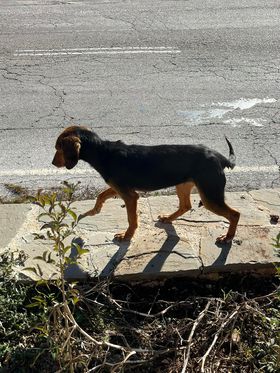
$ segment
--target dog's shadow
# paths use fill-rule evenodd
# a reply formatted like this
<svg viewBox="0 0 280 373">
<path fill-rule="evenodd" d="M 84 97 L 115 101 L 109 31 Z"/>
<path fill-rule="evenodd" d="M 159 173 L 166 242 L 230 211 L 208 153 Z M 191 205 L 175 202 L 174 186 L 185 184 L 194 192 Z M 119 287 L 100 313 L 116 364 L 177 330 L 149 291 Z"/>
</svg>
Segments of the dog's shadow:
<svg viewBox="0 0 280 373">
<path fill-rule="evenodd" d="M 66 279 L 71 280 L 81 280 L 86 279 L 90 276 L 88 272 L 84 271 L 77 261 L 78 253 L 76 245 L 77 245 L 82 249 L 84 248 L 85 244 L 84 240 L 80 237 L 77 237 L 72 240 L 71 245 L 71 251 L 69 256 L 73 261 L 73 263 L 67 265 L 64 271 L 64 275 Z M 106 264 L 104 268 L 103 268 L 100 273 L 97 269 L 96 275 L 102 277 L 110 277 L 114 272 L 117 266 L 121 261 L 124 257 L 127 252 L 130 245 L 130 241 L 125 241 L 121 242 L 114 239 L 112 243 L 118 246 L 118 250 L 115 253 L 109 260 Z"/>
<path fill-rule="evenodd" d="M 219 255 L 218 256 L 211 265 L 212 266 L 216 266 L 216 267 L 225 265 L 226 261 L 232 246 L 232 241 L 228 243 L 221 243 L 217 242 L 215 243 L 217 247 L 219 247 L 221 250 Z"/>
<path fill-rule="evenodd" d="M 216 240 L 215 244 L 217 247 L 221 249 L 221 250 L 218 256 L 211 265 L 212 266 L 221 266 L 225 265 L 228 256 L 231 249 L 232 245 L 233 242 L 231 241 L 227 243 L 217 242 Z M 202 221 L 188 219 L 182 218 L 176 219 L 179 220 L 190 222 L 196 222 L 205 223 L 205 220 L 200 220 Z M 239 245 L 242 243 L 238 241 L 240 240 L 234 240 Z M 212 223 L 214 221 L 213 218 L 210 222 Z M 221 220 L 217 220 L 214 222 L 218 222 Z"/>
<path fill-rule="evenodd" d="M 156 222 L 154 226 L 166 232 L 166 239 L 153 258 L 148 262 L 143 270 L 143 273 L 153 273 L 161 271 L 168 257 L 179 243 L 180 239 L 173 225 L 159 222 Z M 80 280 L 88 278 L 88 273 L 81 268 L 78 263 L 75 262 L 78 254 L 76 245 L 79 245 L 82 249 L 84 246 L 83 238 L 77 237 L 72 240 L 71 251 L 69 257 L 73 259 L 74 263 L 68 265 L 65 269 L 64 274 L 66 279 L 75 279 Z M 116 268 L 126 255 L 130 245 L 130 241 L 118 241 L 114 239 L 113 244 L 117 245 L 118 249 L 98 275 L 101 277 L 109 277 L 113 275 Z M 232 242 L 224 244 L 215 243 L 221 250 L 219 255 L 210 266 L 221 266 L 225 264 L 229 253 L 232 246 Z"/>
<path fill-rule="evenodd" d="M 166 239 L 156 254 L 147 264 L 143 270 L 143 273 L 146 273 L 153 272 L 151 273 L 160 272 L 164 264 L 168 257 L 176 246 L 180 240 L 180 238 L 177 233 L 173 225 L 168 223 L 168 224 L 157 221 L 155 224 L 155 227 L 165 230 L 167 236 Z"/>
<path fill-rule="evenodd" d="M 176 247 L 176 246 L 180 240 L 180 238 L 177 233 L 174 226 L 171 224 L 162 223 L 158 221 L 155 223 L 155 227 L 165 230 L 167 236 L 165 241 L 156 254 L 149 262 L 146 266 L 143 271 L 144 273 L 153 272 L 160 272 L 164 264 L 168 257 Z M 210 266 L 223 266 L 226 262 L 230 251 L 232 246 L 232 242 L 226 243 L 220 243 L 216 242 L 215 245 L 221 249 L 221 250 L 218 256 Z M 192 255 L 190 257 L 194 257 Z"/>
<path fill-rule="evenodd" d="M 83 239 L 79 237 L 76 237 L 72 240 L 71 245 L 71 251 L 69 257 L 70 258 L 72 259 L 73 263 L 68 264 L 65 268 L 64 273 L 64 277 L 69 280 L 80 280 L 87 279 L 88 277 L 88 273 L 83 270 L 77 262 L 78 252 L 76 245 L 83 249 L 84 243 Z"/>
<path fill-rule="evenodd" d="M 131 242 L 129 241 L 118 241 L 117 239 L 113 239 L 112 243 L 118 246 L 118 250 L 116 252 L 110 259 L 103 269 L 102 270 L 100 274 L 101 277 L 108 277 L 113 275 L 115 270 L 120 262 L 122 261 L 125 256 L 127 252 Z"/>
</svg>

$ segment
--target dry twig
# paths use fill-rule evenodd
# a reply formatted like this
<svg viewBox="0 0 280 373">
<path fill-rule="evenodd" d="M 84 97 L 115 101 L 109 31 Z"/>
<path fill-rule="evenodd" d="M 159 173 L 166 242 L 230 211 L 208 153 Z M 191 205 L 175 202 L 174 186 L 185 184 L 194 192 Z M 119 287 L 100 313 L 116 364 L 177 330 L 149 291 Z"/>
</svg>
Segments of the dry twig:
<svg viewBox="0 0 280 373">
<path fill-rule="evenodd" d="M 207 304 L 203 311 L 201 311 L 199 315 L 195 321 L 192 328 L 189 336 L 187 342 L 188 343 L 187 354 L 181 373 L 185 373 L 187 368 L 190 355 L 190 352 L 192 340 L 194 333 L 197 327 L 203 318 L 206 314 L 208 310 L 211 303 L 211 299 Z"/>
</svg>

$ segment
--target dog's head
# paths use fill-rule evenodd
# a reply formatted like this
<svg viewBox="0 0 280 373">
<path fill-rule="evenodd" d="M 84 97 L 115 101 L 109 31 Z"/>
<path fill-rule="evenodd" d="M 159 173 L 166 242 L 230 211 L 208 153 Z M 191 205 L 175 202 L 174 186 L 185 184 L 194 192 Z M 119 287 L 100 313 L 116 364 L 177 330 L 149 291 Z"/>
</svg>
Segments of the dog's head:
<svg viewBox="0 0 280 373">
<path fill-rule="evenodd" d="M 81 141 L 79 135 L 79 129 L 82 128 L 77 126 L 73 126 L 65 129 L 59 136 L 56 142 L 55 149 L 56 147 L 56 152 L 52 162 L 56 167 L 66 167 L 67 169 L 71 169 L 78 163 L 80 152 L 81 145 Z"/>
</svg>

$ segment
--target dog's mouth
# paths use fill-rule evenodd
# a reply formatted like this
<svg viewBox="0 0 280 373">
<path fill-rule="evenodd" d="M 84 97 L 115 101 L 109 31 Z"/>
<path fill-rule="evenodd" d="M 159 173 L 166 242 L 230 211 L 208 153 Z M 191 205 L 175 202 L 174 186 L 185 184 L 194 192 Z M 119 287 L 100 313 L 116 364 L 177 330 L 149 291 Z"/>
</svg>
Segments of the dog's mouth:
<svg viewBox="0 0 280 373">
<path fill-rule="evenodd" d="M 70 165 L 68 164 L 64 166 L 68 169 L 68 170 L 73 169 L 75 165 Z"/>
<path fill-rule="evenodd" d="M 67 159 L 64 166 L 69 170 L 75 167 L 78 162 L 78 159 Z"/>
<path fill-rule="evenodd" d="M 76 161 L 58 162 L 54 160 L 52 163 L 52 164 L 58 168 L 67 167 L 65 168 L 69 170 L 73 168 L 74 168 L 77 163 Z"/>
</svg>

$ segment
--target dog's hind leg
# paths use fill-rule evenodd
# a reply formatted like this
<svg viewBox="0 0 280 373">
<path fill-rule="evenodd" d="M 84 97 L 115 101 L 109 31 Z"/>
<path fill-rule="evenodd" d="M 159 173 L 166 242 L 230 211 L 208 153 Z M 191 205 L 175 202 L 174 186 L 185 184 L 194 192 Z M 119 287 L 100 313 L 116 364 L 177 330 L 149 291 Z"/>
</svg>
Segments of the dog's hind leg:
<svg viewBox="0 0 280 373">
<path fill-rule="evenodd" d="M 217 243 L 227 243 L 231 242 L 235 235 L 237 227 L 238 222 L 240 217 L 240 213 L 236 210 L 230 207 L 224 202 L 223 204 L 219 205 L 214 202 L 209 200 L 205 200 L 203 196 L 203 204 L 208 210 L 213 212 L 218 215 L 225 217 L 229 222 L 229 227 L 227 233 L 222 235 L 218 236 L 216 240 Z"/>
<path fill-rule="evenodd" d="M 90 210 L 83 214 L 79 215 L 79 220 L 87 216 L 92 216 L 98 214 L 101 210 L 104 203 L 107 199 L 114 197 L 118 194 L 117 193 L 114 189 L 110 188 L 107 189 L 98 195 L 94 208 Z"/>
<path fill-rule="evenodd" d="M 176 190 L 179 200 L 179 206 L 178 210 L 173 213 L 169 215 L 160 215 L 158 218 L 160 222 L 166 223 L 170 223 L 177 218 L 182 215 L 186 212 L 190 210 L 192 206 L 191 205 L 190 197 L 191 191 L 195 183 L 191 182 L 185 182 L 187 183 L 183 183 L 176 185 Z"/>
<path fill-rule="evenodd" d="M 203 204 L 205 208 L 214 213 L 218 215 L 226 218 L 229 222 L 229 227 L 227 233 L 216 238 L 216 243 L 227 243 L 231 242 L 235 235 L 238 222 L 240 217 L 240 213 L 236 210 L 230 207 L 225 203 L 224 198 L 224 193 L 225 179 L 224 175 L 220 175 L 215 178 L 213 174 L 213 177 L 205 183 L 196 184 Z"/>
</svg>

